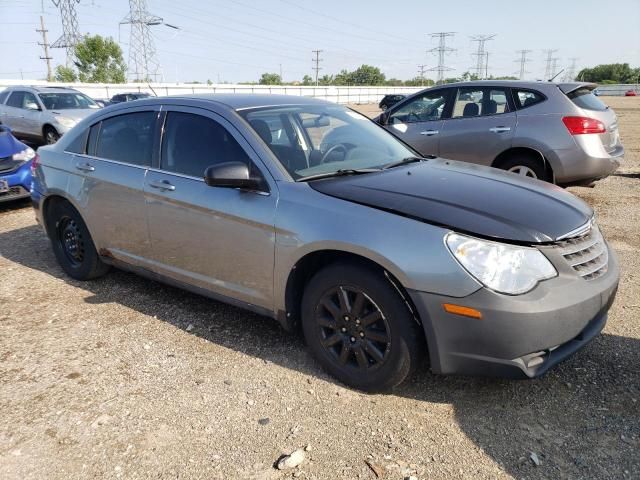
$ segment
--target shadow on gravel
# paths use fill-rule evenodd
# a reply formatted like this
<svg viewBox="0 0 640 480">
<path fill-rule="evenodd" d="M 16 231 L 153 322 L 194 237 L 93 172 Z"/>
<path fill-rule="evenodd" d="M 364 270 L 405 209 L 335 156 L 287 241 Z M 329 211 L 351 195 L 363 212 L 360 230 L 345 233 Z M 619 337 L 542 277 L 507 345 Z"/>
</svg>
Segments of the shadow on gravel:
<svg viewBox="0 0 640 480">
<path fill-rule="evenodd" d="M 24 198 L 26 199 L 15 200 L 3 202 L 0 202 L 0 214 L 29 207 L 31 207 L 31 202 L 30 198 Z"/>
<path fill-rule="evenodd" d="M 640 179 L 640 173 L 614 173 L 613 175 L 615 176 L 629 178 Z"/>
<path fill-rule="evenodd" d="M 504 468 L 506 472 L 518 478 L 640 478 L 640 340 L 603 333 L 583 350 L 539 379 L 527 381 L 437 376 L 425 371 L 420 372 L 408 383 L 390 394 L 428 403 L 451 404 L 460 427 L 475 444 Z M 93 293 L 86 301 L 93 304 L 117 303 L 185 330 L 189 324 L 193 325 L 192 333 L 219 345 L 328 381 L 333 382 L 308 356 L 299 338 L 282 330 L 277 323 L 254 314 L 130 274 L 114 270 L 104 278 L 93 282 L 77 282 L 65 276 L 55 261 L 48 241 L 39 227 L 34 225 L 0 234 L 0 255 L 25 267 L 40 270 Z M 427 423 L 436 414 L 426 406 L 415 410 L 415 421 Z M 540 465 L 535 467 L 532 452 Z"/>
</svg>

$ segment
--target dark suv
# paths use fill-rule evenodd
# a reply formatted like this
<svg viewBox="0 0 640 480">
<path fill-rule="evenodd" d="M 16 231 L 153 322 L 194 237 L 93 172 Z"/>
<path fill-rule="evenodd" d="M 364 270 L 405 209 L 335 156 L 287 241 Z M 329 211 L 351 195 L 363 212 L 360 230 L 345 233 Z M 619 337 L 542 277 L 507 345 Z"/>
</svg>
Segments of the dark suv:
<svg viewBox="0 0 640 480">
<path fill-rule="evenodd" d="M 390 95 L 385 95 L 379 104 L 379 108 L 384 111 L 407 97 L 407 94 L 388 94 Z"/>
</svg>

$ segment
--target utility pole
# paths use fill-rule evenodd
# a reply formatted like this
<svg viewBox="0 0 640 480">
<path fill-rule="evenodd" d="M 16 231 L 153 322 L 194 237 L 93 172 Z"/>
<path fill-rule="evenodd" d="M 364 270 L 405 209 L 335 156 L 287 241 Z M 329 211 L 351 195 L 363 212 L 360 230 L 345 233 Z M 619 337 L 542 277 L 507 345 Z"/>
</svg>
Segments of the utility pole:
<svg viewBox="0 0 640 480">
<path fill-rule="evenodd" d="M 427 65 L 421 64 L 423 65 L 418 65 L 419 73 L 419 77 L 421 82 L 421 86 L 424 86 L 424 82 L 425 78 L 424 75 Z"/>
<path fill-rule="evenodd" d="M 567 82 L 571 82 L 575 80 L 577 65 L 577 61 L 580 59 L 577 57 L 571 57 L 569 59 L 571 63 L 566 72 L 564 76 L 564 81 Z"/>
<path fill-rule="evenodd" d="M 530 73 L 526 71 L 526 63 L 530 61 L 527 59 L 527 55 L 533 51 L 531 50 L 522 49 L 515 52 L 520 54 L 520 58 L 515 60 L 516 62 L 520 62 L 519 79 L 523 80 L 526 73 Z"/>
<path fill-rule="evenodd" d="M 322 68 L 318 64 L 323 60 L 321 59 L 320 58 L 320 54 L 324 51 L 322 50 L 313 50 L 311 51 L 315 54 L 315 58 L 311 60 L 315 62 L 315 67 L 311 68 L 315 71 L 315 85 L 318 86 L 318 78 L 319 72 Z"/>
<path fill-rule="evenodd" d="M 45 60 L 47 65 L 47 81 L 51 82 L 53 77 L 52 76 L 51 60 L 52 58 L 49 54 L 49 44 L 47 38 L 47 34 L 48 30 L 45 29 L 43 16 L 41 14 L 40 18 L 40 22 L 41 28 L 35 30 L 39 33 L 41 33 L 43 39 L 42 43 L 38 42 L 39 45 L 43 47 L 45 56 L 40 56 L 40 60 Z"/>
<path fill-rule="evenodd" d="M 156 81 L 159 74 L 160 66 L 156 53 L 155 45 L 151 36 L 150 30 L 150 26 L 165 24 L 163 19 L 150 13 L 147 8 L 147 0 L 129 0 L 130 12 L 119 24 L 131 24 L 129 48 L 128 72 L 133 79 L 137 81 L 150 81 L 152 77 Z"/>
<path fill-rule="evenodd" d="M 75 8 L 76 4 L 81 0 L 52 0 L 53 5 L 60 9 L 63 32 L 61 36 L 56 41 L 51 44 L 51 48 L 66 48 L 66 66 L 70 67 L 75 56 L 75 47 L 80 38 L 77 15 Z"/>
<path fill-rule="evenodd" d="M 444 72 L 449 71 L 453 69 L 445 65 L 445 56 L 449 53 L 455 50 L 455 49 L 446 46 L 446 41 L 447 37 L 453 37 L 456 32 L 436 32 L 429 35 L 433 38 L 438 38 L 438 47 L 429 50 L 426 52 L 437 53 L 438 55 L 438 65 L 428 70 L 437 72 L 437 79 L 436 84 L 442 83 L 444 79 Z"/>
<path fill-rule="evenodd" d="M 552 72 L 553 54 L 559 50 L 556 49 L 548 49 L 543 51 L 546 55 L 546 64 L 545 71 L 544 80 L 548 80 L 553 77 Z"/>
<path fill-rule="evenodd" d="M 486 71 L 486 62 L 485 55 L 488 57 L 488 52 L 485 51 L 485 43 L 488 41 L 493 39 L 497 34 L 493 34 L 489 35 L 477 35 L 470 37 L 473 42 L 478 42 L 478 47 L 477 52 L 472 55 L 477 56 L 476 67 L 476 75 L 478 79 L 483 79 L 482 73 L 484 69 Z M 486 78 L 486 72 L 485 73 Z"/>
<path fill-rule="evenodd" d="M 279 66 L 280 80 L 281 84 L 284 83 L 283 78 L 282 62 L 281 64 L 280 62 Z"/>
</svg>

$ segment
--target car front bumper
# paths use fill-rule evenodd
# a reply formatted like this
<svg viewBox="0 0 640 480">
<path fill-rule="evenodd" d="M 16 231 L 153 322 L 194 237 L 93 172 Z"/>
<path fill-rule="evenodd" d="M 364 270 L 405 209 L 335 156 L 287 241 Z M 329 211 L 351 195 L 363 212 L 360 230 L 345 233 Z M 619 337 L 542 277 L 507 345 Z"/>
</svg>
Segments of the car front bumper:
<svg viewBox="0 0 640 480">
<path fill-rule="evenodd" d="M 590 281 L 562 272 L 556 278 L 542 282 L 529 293 L 516 296 L 502 295 L 483 288 L 464 298 L 456 298 L 415 291 L 408 292 L 418 311 L 426 334 L 432 372 L 446 374 L 474 374 L 515 378 L 531 378 L 539 376 L 583 347 L 603 329 L 607 319 L 607 312 L 614 300 L 618 284 L 619 272 L 615 255 L 610 251 L 608 271 L 603 276 Z M 473 308 L 482 312 L 482 320 L 446 313 L 443 308 L 445 302 Z"/>
<path fill-rule="evenodd" d="M 31 166 L 31 160 L 22 165 L 17 169 L 10 173 L 0 173 L 0 179 L 7 181 L 9 187 L 9 191 L 0 193 L 0 203 L 10 201 L 26 198 L 30 196 L 30 192 L 32 180 L 30 168 Z"/>
</svg>

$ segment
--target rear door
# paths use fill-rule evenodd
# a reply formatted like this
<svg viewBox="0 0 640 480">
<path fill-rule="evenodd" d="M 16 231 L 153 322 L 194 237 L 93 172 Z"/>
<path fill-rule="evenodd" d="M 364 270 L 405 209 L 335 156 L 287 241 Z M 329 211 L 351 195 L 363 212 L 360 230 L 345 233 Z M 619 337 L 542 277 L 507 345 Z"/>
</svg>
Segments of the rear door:
<svg viewBox="0 0 640 480">
<path fill-rule="evenodd" d="M 151 251 L 148 232 L 143 188 L 145 175 L 152 162 L 158 133 L 157 126 L 159 108 L 147 107 L 143 109 L 129 109 L 122 113 L 105 119 L 93 125 L 89 132 L 86 154 L 75 154 L 71 168 L 75 175 L 70 178 L 69 189 L 82 206 L 82 211 L 100 253 L 136 265 L 146 267 Z"/>
<path fill-rule="evenodd" d="M 439 148 L 440 136 L 443 124 L 443 120 L 448 114 L 450 103 L 450 88 L 428 90 L 402 104 L 393 107 L 386 120 L 385 128 L 393 134 L 409 144 L 423 155 L 439 155 Z"/>
<path fill-rule="evenodd" d="M 24 97 L 26 92 L 18 90 L 14 90 L 10 94 L 4 107 L 4 113 L 2 118 L 2 122 L 13 130 L 14 133 L 19 134 L 25 134 L 25 127 L 23 109 Z"/>
<path fill-rule="evenodd" d="M 272 309 L 273 274 L 275 247 L 275 231 L 274 222 L 278 192 L 274 183 L 268 184 L 268 174 L 247 142 L 227 120 L 211 111 L 187 107 L 169 106 L 164 123 L 159 167 L 149 171 L 145 183 L 145 190 L 150 236 L 153 247 L 153 260 L 156 271 L 182 282 L 251 304 Z M 260 192 L 207 186 L 203 179 L 206 167 L 229 161 L 239 161 L 248 164 L 254 175 L 264 178 L 264 188 Z"/>
<path fill-rule="evenodd" d="M 515 130 L 517 119 L 508 88 L 500 87 L 466 87 L 458 88 L 455 97 L 451 118 L 445 121 L 440 138 L 440 156 L 446 158 L 485 165 L 491 165 L 496 157 L 502 152 L 510 148 Z"/>
</svg>

